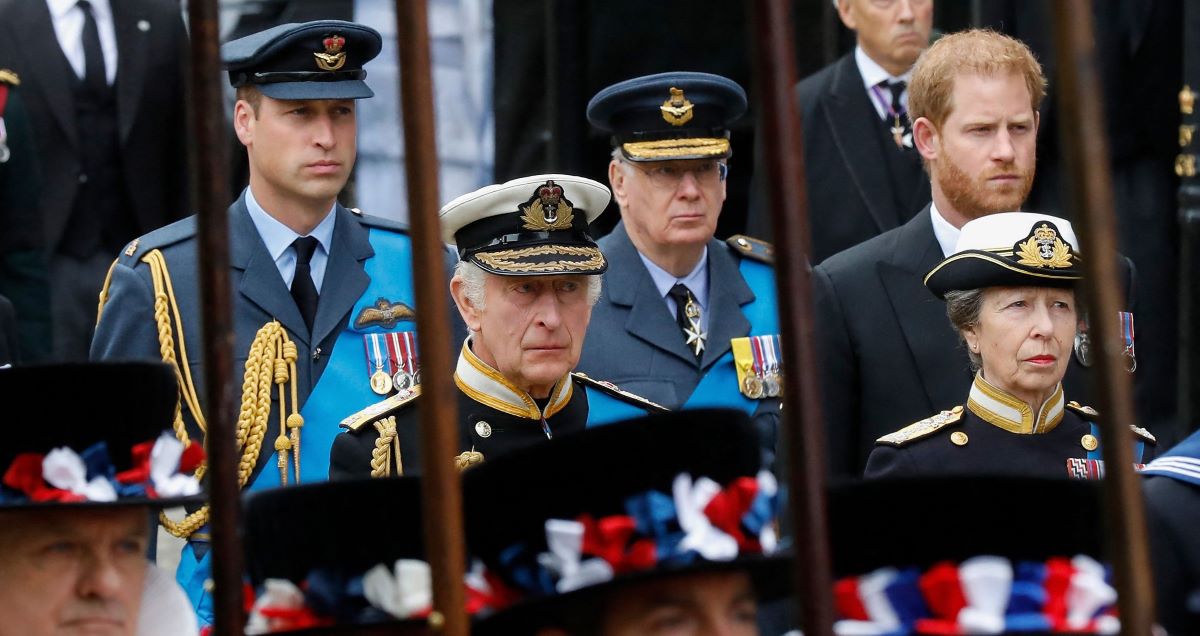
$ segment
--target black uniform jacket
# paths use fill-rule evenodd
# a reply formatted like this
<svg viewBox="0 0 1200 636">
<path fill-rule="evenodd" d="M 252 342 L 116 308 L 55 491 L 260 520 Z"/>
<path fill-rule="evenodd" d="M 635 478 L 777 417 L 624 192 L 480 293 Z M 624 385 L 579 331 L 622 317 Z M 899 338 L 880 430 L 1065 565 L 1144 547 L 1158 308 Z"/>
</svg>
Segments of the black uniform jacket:
<svg viewBox="0 0 1200 636">
<path fill-rule="evenodd" d="M 664 409 L 586 377 L 570 373 L 556 383 L 547 400 L 535 400 L 473 354 L 466 343 L 459 357 L 454 379 L 457 389 L 460 453 L 455 459 L 462 468 L 553 437 L 583 430 L 587 426 L 589 411 L 587 391 L 588 387 L 647 411 Z M 416 391 L 391 397 L 344 420 L 341 425 L 348 430 L 335 438 L 330 457 L 330 479 L 342 479 L 421 474 L 419 424 Z"/>
<path fill-rule="evenodd" d="M 1086 460 L 1090 451 L 1100 452 L 1100 441 L 1092 425 L 1096 417 L 1096 410 L 1065 400 L 1061 385 L 1036 414 L 1014 397 L 978 378 L 972 386 L 966 407 L 957 406 L 880 438 L 869 458 L 865 476 L 872 478 L 966 475 L 986 475 L 1084 478 L 1090 475 Z M 1155 455 L 1155 438 L 1144 430 L 1131 426 L 1135 451 L 1140 446 L 1143 450 L 1136 463 L 1145 463 Z"/>
</svg>

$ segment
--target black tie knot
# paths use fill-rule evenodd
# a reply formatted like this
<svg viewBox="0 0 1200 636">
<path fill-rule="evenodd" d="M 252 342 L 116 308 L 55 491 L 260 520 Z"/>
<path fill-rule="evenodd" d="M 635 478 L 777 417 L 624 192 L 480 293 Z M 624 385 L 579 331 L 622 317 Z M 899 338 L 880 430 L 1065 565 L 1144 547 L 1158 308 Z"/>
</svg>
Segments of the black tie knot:
<svg viewBox="0 0 1200 636">
<path fill-rule="evenodd" d="M 691 292 L 683 283 L 676 283 L 668 292 L 668 296 L 674 300 L 679 308 L 683 309 L 687 302 Z"/>
<path fill-rule="evenodd" d="M 297 259 L 297 264 L 304 265 L 310 264 L 313 255 L 319 243 L 317 239 L 311 236 L 297 238 L 292 244 L 296 251 Z M 87 0 L 79 0 L 84 3 Z"/>
<path fill-rule="evenodd" d="M 886 84 L 891 94 L 891 105 L 893 113 L 897 115 L 902 115 L 906 112 L 902 104 L 901 99 L 907 85 L 905 81 L 899 80 L 897 81 L 886 81 Z"/>
<path fill-rule="evenodd" d="M 82 10 L 87 13 L 92 13 L 92 6 L 90 0 L 78 0 L 76 4 Z"/>
</svg>

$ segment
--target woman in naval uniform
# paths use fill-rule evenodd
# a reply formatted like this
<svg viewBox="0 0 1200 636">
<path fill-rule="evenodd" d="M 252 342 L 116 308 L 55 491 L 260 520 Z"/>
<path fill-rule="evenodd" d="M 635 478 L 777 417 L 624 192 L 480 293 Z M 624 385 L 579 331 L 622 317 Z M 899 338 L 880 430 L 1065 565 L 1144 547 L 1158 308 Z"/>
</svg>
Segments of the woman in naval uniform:
<svg viewBox="0 0 1200 636">
<path fill-rule="evenodd" d="M 1096 410 L 1067 400 L 1060 385 L 1069 361 L 1081 314 L 1074 286 L 1082 275 L 1079 245 L 1068 220 L 1029 212 L 986 215 L 963 226 L 955 251 L 925 277 L 925 286 L 946 301 L 948 316 L 967 350 L 975 375 L 966 402 L 878 439 L 866 467 L 867 478 L 956 474 L 989 474 L 1089 478 L 1104 476 Z M 1134 427 L 1134 464 L 1143 464 L 1154 455 L 1155 438 L 1145 430 Z"/>
</svg>

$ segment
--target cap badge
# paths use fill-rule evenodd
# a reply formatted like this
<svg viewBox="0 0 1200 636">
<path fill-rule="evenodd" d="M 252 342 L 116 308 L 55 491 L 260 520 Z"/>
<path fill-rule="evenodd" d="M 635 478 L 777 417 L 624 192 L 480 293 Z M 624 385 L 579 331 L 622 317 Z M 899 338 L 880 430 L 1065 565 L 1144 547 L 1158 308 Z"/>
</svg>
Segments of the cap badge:
<svg viewBox="0 0 1200 636">
<path fill-rule="evenodd" d="M 1061 239 L 1056 227 L 1052 224 L 1047 222 L 1040 222 L 1031 232 L 1024 241 L 1017 243 L 1014 247 L 1015 254 L 1018 258 L 1018 264 L 1035 267 L 1066 268 L 1072 267 L 1073 253 L 1070 245 Z"/>
<path fill-rule="evenodd" d="M 681 126 L 690 121 L 693 117 L 693 109 L 694 105 L 684 96 L 683 90 L 672 87 L 670 89 L 670 98 L 665 101 L 660 107 L 663 118 L 666 122 L 673 126 Z"/>
<path fill-rule="evenodd" d="M 314 52 L 313 54 L 320 69 L 327 71 L 337 71 L 345 64 L 346 58 L 346 54 L 343 50 L 346 41 L 344 37 L 339 35 L 332 35 L 325 38 L 322 42 L 325 48 L 324 52 Z"/>
<path fill-rule="evenodd" d="M 573 209 L 569 201 L 563 197 L 563 189 L 552 180 L 548 180 L 545 184 L 539 186 L 531 198 L 528 205 L 519 209 L 524 213 L 521 218 L 524 223 L 523 228 L 538 231 L 546 231 L 563 230 L 571 228 L 573 224 Z"/>
</svg>

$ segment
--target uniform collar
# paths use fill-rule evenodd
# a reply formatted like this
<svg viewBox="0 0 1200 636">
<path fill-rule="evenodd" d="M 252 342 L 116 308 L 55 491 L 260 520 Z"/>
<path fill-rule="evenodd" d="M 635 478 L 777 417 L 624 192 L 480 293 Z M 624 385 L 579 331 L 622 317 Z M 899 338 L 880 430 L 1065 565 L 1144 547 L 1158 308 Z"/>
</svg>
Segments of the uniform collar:
<svg viewBox="0 0 1200 636">
<path fill-rule="evenodd" d="M 498 371 L 478 358 L 470 348 L 471 337 L 464 342 L 457 364 L 454 379 L 459 389 L 470 398 L 486 406 L 514 416 L 535 420 L 548 419 L 563 409 L 570 401 L 573 395 L 573 384 L 568 373 L 555 384 L 551 392 L 551 398 L 543 412 L 531 396 L 511 383 Z"/>
<path fill-rule="evenodd" d="M 988 423 L 1013 433 L 1024 434 L 1043 434 L 1052 431 L 1063 419 L 1065 401 L 1061 381 L 1056 387 L 1054 392 L 1041 407 L 1036 419 L 1030 407 L 1022 400 L 986 381 L 981 374 L 977 374 L 971 388 L 967 406 L 970 411 Z"/>
<path fill-rule="evenodd" d="M 700 260 L 692 270 L 682 278 L 678 278 L 656 264 L 638 251 L 639 256 L 646 268 L 659 293 L 661 298 L 666 299 L 668 294 L 675 284 L 679 283 L 687 286 L 702 309 L 708 309 L 708 280 L 707 271 L 708 249 L 706 244 Z"/>
<path fill-rule="evenodd" d="M 267 212 L 255 198 L 251 189 L 247 187 L 245 193 L 246 208 L 272 259 L 277 261 L 300 235 Z M 317 239 L 325 253 L 329 255 L 336 219 L 336 202 L 323 219 L 312 231 L 309 235 Z"/>
</svg>

